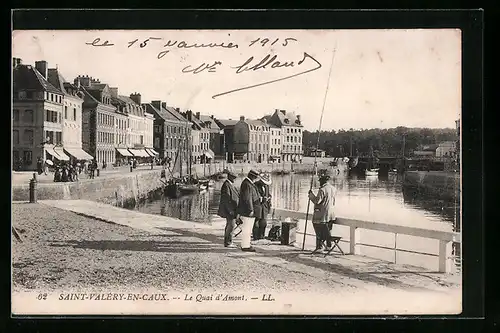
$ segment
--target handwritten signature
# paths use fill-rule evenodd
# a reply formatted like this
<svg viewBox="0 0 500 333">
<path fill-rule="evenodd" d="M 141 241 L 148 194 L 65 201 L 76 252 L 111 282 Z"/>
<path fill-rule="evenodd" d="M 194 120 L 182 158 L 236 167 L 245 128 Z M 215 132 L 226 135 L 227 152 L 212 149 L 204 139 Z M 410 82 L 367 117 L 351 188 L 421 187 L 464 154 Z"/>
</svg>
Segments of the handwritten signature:
<svg viewBox="0 0 500 333">
<path fill-rule="evenodd" d="M 236 69 L 236 75 L 248 71 L 256 71 L 270 67 L 271 69 L 275 68 L 292 67 L 300 66 L 308 59 L 312 60 L 316 65 L 315 67 L 302 71 L 298 73 L 267 81 L 234 89 L 211 96 L 214 99 L 221 96 L 226 95 L 240 91 L 258 87 L 286 80 L 315 71 L 321 68 L 322 66 L 320 62 L 306 52 L 304 52 L 301 60 L 296 63 L 292 61 L 288 62 L 279 62 L 276 55 L 273 56 L 267 55 L 259 62 L 253 65 L 251 65 L 254 58 L 253 56 L 249 58 L 241 65 L 232 68 Z"/>
<path fill-rule="evenodd" d="M 283 61 L 279 60 L 277 55 L 272 56 L 268 54 L 257 62 L 252 55 L 240 65 L 230 68 L 235 69 L 235 74 L 239 74 L 250 71 L 255 71 L 267 69 L 292 68 L 301 66 L 307 59 L 312 60 L 317 66 L 298 73 L 271 80 L 226 91 L 212 96 L 213 99 L 236 92 L 270 84 L 289 79 L 315 71 L 322 67 L 320 62 L 306 52 L 304 52 L 301 60 L 297 62 L 293 61 Z M 170 52 L 171 48 L 188 49 L 211 48 L 233 49 L 241 47 L 237 43 L 231 42 L 223 42 L 193 43 L 182 40 L 170 40 L 163 44 L 164 49 L 157 54 L 157 58 L 160 59 Z M 270 39 L 259 37 L 249 42 L 247 47 L 258 47 L 272 46 L 280 42 L 281 47 L 286 47 L 292 42 L 297 42 L 297 39 L 291 37 Z M 203 63 L 196 67 L 189 65 L 182 69 L 182 73 L 198 74 L 204 72 L 212 73 L 216 72 L 218 66 L 222 66 L 222 61 L 215 61 L 211 63 Z M 147 47 L 151 41 L 163 41 L 162 37 L 149 37 L 141 41 L 137 38 L 128 42 L 127 49 L 138 44 L 141 49 Z M 116 45 L 106 40 L 102 40 L 99 36 L 91 42 L 87 42 L 84 44 L 94 47 L 110 47 Z"/>
</svg>

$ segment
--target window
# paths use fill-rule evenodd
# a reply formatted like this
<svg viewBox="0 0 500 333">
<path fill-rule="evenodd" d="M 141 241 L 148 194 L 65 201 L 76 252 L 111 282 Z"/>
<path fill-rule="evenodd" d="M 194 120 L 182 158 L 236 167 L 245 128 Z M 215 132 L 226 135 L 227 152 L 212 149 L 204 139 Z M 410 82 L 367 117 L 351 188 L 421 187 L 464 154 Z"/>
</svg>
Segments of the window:
<svg viewBox="0 0 500 333">
<path fill-rule="evenodd" d="M 18 95 L 18 98 L 21 99 L 26 99 L 26 91 L 20 91 Z"/>
<path fill-rule="evenodd" d="M 27 110 L 29 109 L 25 110 L 23 120 L 25 121 L 23 122 L 29 123 L 33 123 L 33 110 Z"/>
<path fill-rule="evenodd" d="M 65 105 L 64 114 L 64 119 L 68 119 L 67 110 L 68 112 L 68 107 L 66 106 Z"/>
<path fill-rule="evenodd" d="M 156 137 L 154 143 L 154 147 L 158 149 L 160 148 L 160 138 L 158 137 Z"/>
<path fill-rule="evenodd" d="M 23 154 L 23 159 L 25 164 L 32 164 L 32 152 L 30 151 L 24 151 Z"/>
<path fill-rule="evenodd" d="M 19 159 L 19 151 L 15 150 L 13 152 L 13 164 L 16 165 L 18 163 Z"/>
<path fill-rule="evenodd" d="M 14 109 L 13 112 L 13 120 L 15 121 L 19 121 L 19 111 L 18 109 Z"/>
<path fill-rule="evenodd" d="M 33 130 L 24 130 L 23 137 L 24 143 L 29 144 L 33 144 Z"/>
<path fill-rule="evenodd" d="M 73 120 L 76 121 L 77 119 L 77 109 L 75 108 L 73 108 Z"/>
<path fill-rule="evenodd" d="M 54 133 L 56 134 L 56 144 L 58 144 L 62 143 L 62 132 L 58 132 Z"/>
<path fill-rule="evenodd" d="M 50 100 L 53 101 L 54 101 L 54 95 L 52 94 L 50 94 Z"/>
<path fill-rule="evenodd" d="M 52 131 L 47 131 L 46 133 L 46 137 L 45 139 L 50 143 L 54 143 L 54 132 Z"/>
<path fill-rule="evenodd" d="M 58 123 L 62 123 L 62 117 L 61 113 L 57 112 L 56 114 L 58 118 L 58 122 L 57 120 Z"/>
<path fill-rule="evenodd" d="M 15 144 L 19 144 L 19 131 L 17 130 L 13 130 L 13 143 Z"/>
<path fill-rule="evenodd" d="M 159 125 L 155 125 L 154 128 L 154 132 L 156 133 L 160 133 L 160 126 Z"/>
</svg>

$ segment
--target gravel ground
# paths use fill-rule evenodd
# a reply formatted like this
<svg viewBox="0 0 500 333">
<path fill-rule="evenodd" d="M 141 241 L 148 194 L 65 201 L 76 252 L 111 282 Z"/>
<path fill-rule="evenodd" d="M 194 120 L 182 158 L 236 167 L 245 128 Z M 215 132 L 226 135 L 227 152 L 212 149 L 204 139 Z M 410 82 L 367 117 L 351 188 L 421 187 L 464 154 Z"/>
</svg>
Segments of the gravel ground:
<svg viewBox="0 0 500 333">
<path fill-rule="evenodd" d="M 21 232 L 22 244 L 13 238 L 12 254 L 14 290 L 36 290 L 101 289 L 140 290 L 158 288 L 163 291 L 176 290 L 203 290 L 215 288 L 225 288 L 237 290 L 312 291 L 331 290 L 342 285 L 327 277 L 316 277 L 300 272 L 246 258 L 247 253 L 236 250 L 225 249 L 220 245 L 197 238 L 167 232 L 155 235 L 123 226 L 106 223 L 65 211 L 38 204 L 15 203 L 12 205 L 13 225 Z"/>
</svg>

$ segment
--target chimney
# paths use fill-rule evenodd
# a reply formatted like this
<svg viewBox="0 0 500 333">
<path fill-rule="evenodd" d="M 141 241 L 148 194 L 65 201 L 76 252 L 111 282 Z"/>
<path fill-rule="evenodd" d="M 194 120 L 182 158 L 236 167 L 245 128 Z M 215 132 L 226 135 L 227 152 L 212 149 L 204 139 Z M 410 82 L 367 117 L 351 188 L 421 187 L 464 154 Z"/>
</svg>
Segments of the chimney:
<svg viewBox="0 0 500 333">
<path fill-rule="evenodd" d="M 178 112 L 180 112 L 180 108 L 176 107 L 175 110 Z"/>
<path fill-rule="evenodd" d="M 284 115 L 286 115 L 286 110 L 280 110 L 280 112 Z"/>
<path fill-rule="evenodd" d="M 301 116 L 299 115 L 296 116 L 298 123 L 299 121 L 299 125 L 301 121 Z"/>
<path fill-rule="evenodd" d="M 118 98 L 118 88 L 116 87 L 111 87 L 109 88 L 111 96 L 114 98 Z"/>
<path fill-rule="evenodd" d="M 157 100 L 153 101 L 151 101 L 151 103 L 155 108 L 160 110 L 163 103 L 161 101 Z"/>
<path fill-rule="evenodd" d="M 167 107 L 167 106 L 166 102 L 162 102 L 161 105 L 162 108 L 166 109 Z"/>
<path fill-rule="evenodd" d="M 137 104 L 139 105 L 143 104 L 141 102 L 141 94 L 139 93 L 133 93 L 135 94 L 130 94 L 130 98 Z"/>
<path fill-rule="evenodd" d="M 78 82 L 79 80 L 80 85 L 84 87 L 90 87 L 90 81 L 87 75 L 83 76 L 84 75 L 79 75 L 75 80 L 75 85 L 77 80 Z"/>
<path fill-rule="evenodd" d="M 215 119 L 213 114 L 212 116 L 211 114 L 210 118 L 213 119 Z"/>
<path fill-rule="evenodd" d="M 192 121 L 192 112 L 191 110 L 187 110 L 186 113 L 186 118 L 190 121 Z"/>
<path fill-rule="evenodd" d="M 35 64 L 35 68 L 36 68 L 38 72 L 40 72 L 43 77 L 47 80 L 48 76 L 48 66 L 47 62 L 42 60 L 43 61 L 36 61 Z"/>
<path fill-rule="evenodd" d="M 196 114 L 196 118 L 200 119 L 200 112 L 197 112 Z"/>
<path fill-rule="evenodd" d="M 20 58 L 18 58 L 14 57 L 12 62 L 13 66 L 13 68 L 15 68 L 20 65 L 21 65 L 22 62 Z"/>
<path fill-rule="evenodd" d="M 245 116 L 240 116 L 240 121 L 245 121 Z"/>
</svg>

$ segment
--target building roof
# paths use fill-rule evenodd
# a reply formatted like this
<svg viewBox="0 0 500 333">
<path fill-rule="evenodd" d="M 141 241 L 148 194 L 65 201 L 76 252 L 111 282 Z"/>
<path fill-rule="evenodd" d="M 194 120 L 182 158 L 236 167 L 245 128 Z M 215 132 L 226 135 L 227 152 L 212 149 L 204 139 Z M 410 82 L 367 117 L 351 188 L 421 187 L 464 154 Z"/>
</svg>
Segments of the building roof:
<svg viewBox="0 0 500 333">
<path fill-rule="evenodd" d="M 149 113 L 157 114 L 158 116 L 164 120 L 171 121 L 179 121 L 178 119 L 169 112 L 163 108 L 157 109 L 153 104 L 149 103 L 145 103 L 142 105 L 145 105 L 146 109 Z"/>
<path fill-rule="evenodd" d="M 75 90 L 78 90 L 76 86 L 66 81 L 58 69 L 57 68 L 55 69 L 48 69 L 48 81 L 55 87 L 61 91 L 64 95 L 69 96 L 76 98 L 81 98 L 77 95 L 73 95 L 68 92 L 68 88 L 71 88 Z"/>
<path fill-rule="evenodd" d="M 235 125 L 239 120 L 225 119 L 217 119 L 216 121 L 220 123 L 223 127 L 230 127 Z"/>
<path fill-rule="evenodd" d="M 298 119 L 297 115 L 293 111 L 279 110 L 275 110 L 275 113 L 268 119 L 270 120 L 278 126 L 293 126 L 302 127 L 303 125 L 297 123 Z"/>
<path fill-rule="evenodd" d="M 180 112 L 176 110 L 176 108 L 169 106 L 167 106 L 166 109 L 162 107 L 162 109 L 169 113 L 173 116 L 179 121 L 185 122 L 189 122 Z"/>
<path fill-rule="evenodd" d="M 134 100 L 127 96 L 121 95 L 117 95 L 117 99 L 122 102 L 119 104 L 124 105 L 121 103 L 125 103 L 125 105 L 131 105 L 132 107 L 129 113 L 129 114 L 141 117 L 144 116 L 144 110 L 143 110 L 141 105 L 137 104 Z"/>
<path fill-rule="evenodd" d="M 41 90 L 53 93 L 62 94 L 62 92 L 46 80 L 42 75 L 34 66 L 28 65 L 18 65 L 13 71 L 13 88 L 14 92 L 22 90 L 34 90 L 39 91 Z"/>
<path fill-rule="evenodd" d="M 219 125 L 217 123 L 212 117 L 204 115 L 200 115 L 200 120 L 203 122 L 211 121 L 211 126 L 208 130 L 215 131 L 219 132 L 221 129 Z"/>
</svg>

